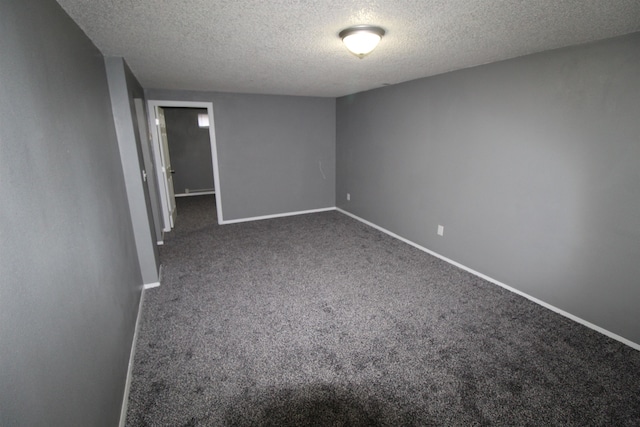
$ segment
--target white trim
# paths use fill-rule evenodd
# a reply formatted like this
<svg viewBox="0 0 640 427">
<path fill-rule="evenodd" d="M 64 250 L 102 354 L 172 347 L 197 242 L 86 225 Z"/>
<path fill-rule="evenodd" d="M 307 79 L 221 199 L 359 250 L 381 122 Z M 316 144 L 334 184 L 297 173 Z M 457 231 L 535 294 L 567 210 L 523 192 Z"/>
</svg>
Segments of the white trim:
<svg viewBox="0 0 640 427">
<path fill-rule="evenodd" d="M 253 217 L 243 218 L 224 221 L 219 223 L 222 225 L 238 223 L 270 219 L 292 216 L 314 213 L 318 213 L 323 212 L 336 210 L 336 207 L 327 207 L 329 208 L 324 208 L 309 210 L 293 212 L 284 213 Z"/>
<path fill-rule="evenodd" d="M 147 284 L 144 284 L 143 287 L 145 290 L 155 288 L 161 286 L 162 277 L 163 271 L 163 267 L 164 266 L 160 265 L 158 275 L 158 281 L 156 282 L 151 283 Z"/>
<path fill-rule="evenodd" d="M 140 297 L 133 338 L 132 340 L 125 387 L 121 409 L 119 427 L 126 427 L 126 418 L 128 406 L 128 402 L 132 378 L 134 363 L 135 352 L 141 320 L 145 289 L 143 286 Z"/>
<path fill-rule="evenodd" d="M 217 141 L 215 131 L 215 124 L 213 107 L 213 103 L 211 101 L 207 106 L 209 117 L 209 122 L 210 124 L 209 129 L 211 148 L 212 162 L 214 178 L 214 189 L 216 200 L 216 206 L 218 222 L 220 224 L 224 222 L 223 215 L 221 197 L 221 192 L 218 157 L 217 150 Z"/>
<path fill-rule="evenodd" d="M 336 208 L 336 210 L 397 239 L 414 247 L 422 251 L 434 256 L 483 279 L 528 299 L 533 302 L 572 320 L 611 338 L 624 344 L 636 350 L 640 350 L 640 344 L 627 339 L 574 315 L 521 291 L 496 280 L 479 272 L 413 242 L 371 222 L 357 216 L 340 208 Z"/>
<path fill-rule="evenodd" d="M 158 183 L 158 193 L 160 200 L 162 219 L 162 232 L 171 232 L 171 220 L 168 205 L 168 195 L 166 174 L 163 166 L 161 140 L 160 142 L 159 127 L 160 123 L 158 118 L 156 109 L 157 105 L 153 105 L 149 100 L 147 103 L 147 115 L 149 122 L 149 127 L 151 131 L 151 137 L 154 167 Z"/>
<path fill-rule="evenodd" d="M 166 100 L 149 100 L 148 102 L 154 106 L 167 107 L 177 107 L 200 108 L 207 108 L 207 106 L 213 104 L 210 102 L 184 101 Z"/>
<path fill-rule="evenodd" d="M 187 193 L 175 194 L 175 197 L 188 197 L 193 196 L 210 195 L 214 195 L 215 191 L 213 190 L 211 191 L 195 191 Z"/>
</svg>

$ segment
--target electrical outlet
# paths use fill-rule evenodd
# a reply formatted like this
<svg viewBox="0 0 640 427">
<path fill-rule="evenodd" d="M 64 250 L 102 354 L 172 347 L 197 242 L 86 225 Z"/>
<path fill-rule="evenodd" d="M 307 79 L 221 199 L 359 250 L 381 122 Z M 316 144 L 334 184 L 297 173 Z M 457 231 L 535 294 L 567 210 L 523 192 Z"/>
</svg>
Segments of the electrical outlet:
<svg viewBox="0 0 640 427">
<path fill-rule="evenodd" d="M 437 233 L 439 236 L 443 236 L 444 234 L 444 226 L 440 225 L 438 225 L 437 232 Z"/>
<path fill-rule="evenodd" d="M 347 193 L 346 196 L 347 201 L 350 201 L 350 193 Z"/>
</svg>

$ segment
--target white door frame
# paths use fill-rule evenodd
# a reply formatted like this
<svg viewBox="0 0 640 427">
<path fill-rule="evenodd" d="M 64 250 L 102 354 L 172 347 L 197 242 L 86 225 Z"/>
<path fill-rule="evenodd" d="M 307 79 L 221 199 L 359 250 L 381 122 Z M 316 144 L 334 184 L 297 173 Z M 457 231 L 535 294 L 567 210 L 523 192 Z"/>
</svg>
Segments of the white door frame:
<svg viewBox="0 0 640 427">
<path fill-rule="evenodd" d="M 142 98 L 134 98 L 134 103 L 140 137 L 141 137 L 143 159 L 145 165 L 146 185 L 148 186 L 153 220 L 154 224 L 154 234 L 159 245 L 162 244 L 163 225 L 163 221 L 159 198 L 160 196 L 159 182 L 157 178 L 155 163 L 153 156 L 154 150 L 153 145 L 147 112 Z"/>
<path fill-rule="evenodd" d="M 176 213 L 176 203 L 173 182 L 173 171 L 171 164 L 168 137 L 165 118 L 165 110 L 161 107 L 156 107 L 154 110 L 157 131 L 159 136 L 162 172 L 162 175 L 166 184 L 163 187 L 165 191 L 164 197 L 168 211 L 169 226 L 168 229 L 173 229 Z"/>
<path fill-rule="evenodd" d="M 206 108 L 209 116 L 209 133 L 210 139 L 215 193 L 218 225 L 224 222 L 222 214 L 221 194 L 216 140 L 215 131 L 215 125 L 213 111 L 213 102 L 207 102 L 175 101 L 169 100 L 147 100 L 149 123 L 152 132 L 152 136 L 154 147 L 154 158 L 155 168 L 159 181 L 165 190 L 167 183 L 166 177 L 162 170 L 161 154 L 162 146 L 160 142 L 158 131 L 158 127 L 155 121 L 155 108 L 174 107 L 199 108 Z M 170 213 L 168 208 L 167 191 L 160 191 L 162 202 L 162 207 L 165 233 L 171 231 Z"/>
</svg>

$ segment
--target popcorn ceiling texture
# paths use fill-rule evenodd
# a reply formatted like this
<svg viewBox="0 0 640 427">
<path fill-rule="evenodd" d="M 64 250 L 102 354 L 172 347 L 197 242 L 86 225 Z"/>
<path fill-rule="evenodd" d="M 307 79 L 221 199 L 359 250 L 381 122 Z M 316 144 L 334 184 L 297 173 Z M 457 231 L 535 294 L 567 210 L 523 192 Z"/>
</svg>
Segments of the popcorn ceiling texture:
<svg viewBox="0 0 640 427">
<path fill-rule="evenodd" d="M 640 31 L 640 1 L 636 0 L 509 0 L 426 0 L 366 1 L 328 0 L 315 2 L 298 0 L 194 0 L 175 2 L 158 0 L 57 0 L 88 35 L 105 56 L 123 56 L 144 87 L 151 88 L 334 97 L 459 69 L 542 51 Z M 373 24 L 383 26 L 387 32 L 377 50 L 360 61 L 346 50 L 338 37 L 340 30 L 354 24 Z"/>
</svg>

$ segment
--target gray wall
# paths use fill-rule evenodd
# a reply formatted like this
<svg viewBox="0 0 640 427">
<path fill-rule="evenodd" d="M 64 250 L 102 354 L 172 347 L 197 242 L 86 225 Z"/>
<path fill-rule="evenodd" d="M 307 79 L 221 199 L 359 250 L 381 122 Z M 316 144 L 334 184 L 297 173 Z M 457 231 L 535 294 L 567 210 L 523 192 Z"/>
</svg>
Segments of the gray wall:
<svg viewBox="0 0 640 427">
<path fill-rule="evenodd" d="M 187 108 L 174 108 L 164 108 L 168 143 L 172 169 L 176 172 L 172 175 L 175 194 L 182 194 L 199 190 L 207 190 L 212 191 L 214 187 L 213 171 L 209 128 L 199 128 L 198 123 L 198 114 L 207 114 L 207 109 Z"/>
<path fill-rule="evenodd" d="M 337 205 L 342 208 L 447 257 L 630 340 L 640 344 L 640 78 L 640 33 L 625 37 L 523 57 L 344 97 L 337 99 Z M 446 226 L 443 238 L 436 235 L 438 223 Z M 351 192 L 351 202 L 346 201 L 346 192 Z"/>
<path fill-rule="evenodd" d="M 159 256 L 156 240 L 148 181 L 144 179 L 142 172 L 145 168 L 142 150 L 142 140 L 137 120 L 134 98 L 144 98 L 144 91 L 122 58 L 114 57 L 107 57 L 105 61 L 113 114 L 127 193 L 130 213 L 134 231 L 134 236 L 144 284 L 156 284 L 159 280 Z"/>
<path fill-rule="evenodd" d="M 178 91 L 146 90 L 147 98 L 151 100 L 166 100 L 212 102 L 213 106 L 219 166 L 221 193 L 224 220 L 229 220 L 323 208 L 335 206 L 335 100 L 331 98 L 280 96 Z"/>
<path fill-rule="evenodd" d="M 19 1 L 0 0 L 0 180 L 3 184 L 0 188 L 0 348 L 0 426 L 114 426 L 118 423 L 142 283 L 125 190 L 102 55 L 54 1 L 42 0 Z"/>
</svg>

